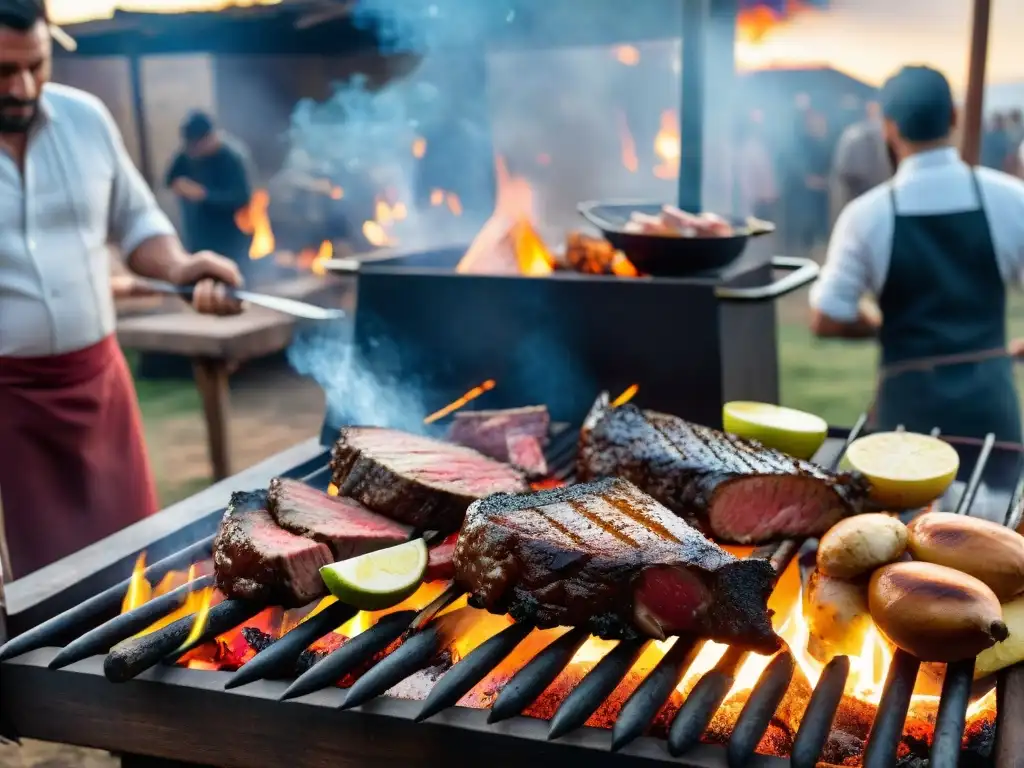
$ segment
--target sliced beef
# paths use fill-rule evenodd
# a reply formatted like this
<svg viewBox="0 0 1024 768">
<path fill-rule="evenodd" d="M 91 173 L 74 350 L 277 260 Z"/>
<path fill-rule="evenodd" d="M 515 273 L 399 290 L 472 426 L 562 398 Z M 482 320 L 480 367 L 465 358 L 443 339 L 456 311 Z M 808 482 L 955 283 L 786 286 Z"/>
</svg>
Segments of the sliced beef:
<svg viewBox="0 0 1024 768">
<path fill-rule="evenodd" d="M 283 528 L 297 535 L 312 539 L 327 545 L 331 550 L 335 560 L 342 560 L 399 544 L 408 540 L 412 532 L 411 528 L 371 512 L 354 500 L 339 496 L 333 497 L 296 480 L 275 477 L 270 484 L 268 498 L 268 509 L 278 524 Z"/>
<path fill-rule="evenodd" d="M 521 433 L 512 433 L 507 436 L 506 440 L 509 463 L 525 472 L 530 478 L 542 478 L 548 475 L 548 466 L 540 441 L 532 435 Z"/>
<path fill-rule="evenodd" d="M 623 480 L 610 479 L 532 494 L 496 495 L 471 505 L 456 546 L 454 560 L 457 581 L 471 593 L 471 604 L 546 628 L 560 625 L 583 626 L 603 638 L 662 637 L 690 633 L 764 652 L 776 651 L 781 642 L 772 629 L 767 601 L 774 584 L 774 571 L 766 560 L 737 560 L 633 485 Z"/>
<path fill-rule="evenodd" d="M 432 530 L 447 534 L 459 530 L 468 505 L 474 501 L 498 492 L 520 492 L 529 489 L 520 470 L 484 456 L 472 449 L 390 429 L 371 427 L 347 427 L 342 430 L 332 454 L 333 481 L 341 495 L 353 498 L 375 512 L 421 531 Z"/>
<path fill-rule="evenodd" d="M 452 534 L 441 543 L 431 548 L 428 553 L 428 560 L 427 569 L 423 581 L 445 581 L 453 579 L 455 575 L 453 559 L 458 534 Z"/>
<path fill-rule="evenodd" d="M 606 477 L 619 477 L 629 480 L 717 540 L 746 544 L 782 539 L 820 536 L 842 517 L 860 511 L 870 489 L 866 480 L 858 473 L 836 474 L 761 445 L 665 414 L 641 410 L 630 404 L 611 408 L 605 395 L 597 401 L 582 429 L 577 475 L 583 481 Z"/>
<path fill-rule="evenodd" d="M 302 606 L 325 594 L 325 588 L 318 569 L 334 561 L 331 550 L 324 544 L 289 532 L 280 527 L 267 510 L 267 493 L 263 491 L 233 493 L 213 545 L 216 586 L 228 597 L 252 600 L 288 607 Z"/>
<path fill-rule="evenodd" d="M 462 410 L 456 412 L 449 430 L 448 440 L 472 448 L 489 457 L 501 461 L 516 464 L 510 453 L 509 435 L 526 435 L 535 439 L 542 449 L 547 444 L 550 425 L 550 417 L 546 406 L 528 406 L 514 409 L 472 411 Z"/>
</svg>

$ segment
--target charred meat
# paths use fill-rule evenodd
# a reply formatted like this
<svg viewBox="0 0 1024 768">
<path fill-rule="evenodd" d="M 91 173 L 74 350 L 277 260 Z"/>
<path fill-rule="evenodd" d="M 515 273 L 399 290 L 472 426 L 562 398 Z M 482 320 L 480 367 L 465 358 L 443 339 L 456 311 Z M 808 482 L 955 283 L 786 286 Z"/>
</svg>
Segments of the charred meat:
<svg viewBox="0 0 1024 768">
<path fill-rule="evenodd" d="M 472 449 L 390 429 L 371 427 L 347 427 L 342 430 L 332 454 L 333 483 L 338 487 L 340 495 L 351 497 L 377 513 L 421 531 L 432 530 L 447 534 L 459 530 L 467 508 L 472 502 L 495 493 L 527 491 L 528 486 L 521 472 L 506 464 L 490 459 Z"/>
<path fill-rule="evenodd" d="M 530 406 L 510 409 L 456 412 L 449 430 L 448 440 L 474 449 L 495 460 L 516 464 L 510 453 L 510 437 L 523 435 L 531 437 L 542 447 L 547 443 L 550 426 L 550 417 L 546 406 Z"/>
<path fill-rule="evenodd" d="M 276 478 L 271 481 L 268 496 L 268 509 L 278 525 L 294 534 L 326 544 L 331 550 L 335 561 L 350 558 L 406 542 L 412 533 L 410 528 L 368 510 L 356 501 L 342 497 L 332 497 L 299 481 L 285 478 Z"/>
<path fill-rule="evenodd" d="M 223 518 L 213 548 L 217 587 L 228 597 L 258 601 L 289 607 L 303 606 L 326 592 L 318 569 L 334 561 L 331 551 L 325 544 L 297 535 L 281 528 L 267 510 L 267 493 L 263 491 L 234 493 Z"/>
<path fill-rule="evenodd" d="M 663 414 L 641 410 L 630 404 L 612 408 L 605 395 L 595 404 L 582 429 L 577 475 L 583 481 L 612 476 L 627 479 L 718 540 L 745 544 L 821 535 L 842 517 L 860 511 L 869 489 L 867 481 L 857 473 L 835 474 L 762 445 Z"/>
<path fill-rule="evenodd" d="M 427 569 L 423 581 L 447 581 L 453 579 L 455 575 L 453 560 L 457 539 L 457 534 L 452 534 L 441 543 L 429 549 Z"/>
<path fill-rule="evenodd" d="M 604 638 L 663 637 L 688 632 L 764 652 L 777 651 L 781 642 L 772 629 L 767 602 L 774 583 L 774 572 L 768 561 L 733 557 L 627 481 L 612 479 L 532 494 L 499 494 L 471 505 L 454 554 L 457 581 L 471 593 L 472 604 L 545 628 L 562 625 L 581 626 Z"/>
<path fill-rule="evenodd" d="M 536 437 L 523 433 L 514 433 L 508 435 L 506 440 L 509 463 L 522 470 L 531 478 L 542 478 L 548 475 L 548 467 L 541 443 Z"/>
</svg>

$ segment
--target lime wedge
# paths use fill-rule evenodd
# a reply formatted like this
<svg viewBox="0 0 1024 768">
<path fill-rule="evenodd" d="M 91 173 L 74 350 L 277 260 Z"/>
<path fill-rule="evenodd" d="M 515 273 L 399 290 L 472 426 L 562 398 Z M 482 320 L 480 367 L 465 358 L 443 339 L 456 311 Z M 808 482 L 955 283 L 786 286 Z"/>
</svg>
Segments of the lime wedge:
<svg viewBox="0 0 1024 768">
<path fill-rule="evenodd" d="M 825 441 L 829 425 L 821 418 L 812 414 L 772 404 L 748 401 L 733 401 L 723 404 L 723 426 L 726 432 L 745 438 L 756 440 L 769 448 L 774 448 L 797 458 L 811 459 Z"/>
<path fill-rule="evenodd" d="M 911 509 L 925 506 L 943 495 L 955 478 L 959 468 L 959 456 L 952 446 L 938 438 L 910 432 L 888 432 L 869 435 L 853 441 L 847 449 L 844 464 L 862 473 L 872 484 L 871 498 L 879 505 L 895 509 Z"/>
<path fill-rule="evenodd" d="M 329 591 L 342 602 L 362 610 L 381 610 L 398 604 L 413 594 L 420 586 L 428 561 L 428 549 L 422 538 L 402 544 L 338 562 L 321 568 L 320 573 Z"/>
</svg>

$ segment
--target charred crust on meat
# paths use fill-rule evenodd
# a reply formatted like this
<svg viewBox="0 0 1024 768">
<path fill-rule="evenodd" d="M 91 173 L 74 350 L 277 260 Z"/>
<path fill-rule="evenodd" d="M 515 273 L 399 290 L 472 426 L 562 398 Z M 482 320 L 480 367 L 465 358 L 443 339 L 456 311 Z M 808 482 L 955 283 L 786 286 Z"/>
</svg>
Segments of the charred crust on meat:
<svg viewBox="0 0 1024 768">
<path fill-rule="evenodd" d="M 609 479 L 529 494 L 496 494 L 470 506 L 454 555 L 457 581 L 471 593 L 471 604 L 544 628 L 567 625 L 584 627 L 604 639 L 625 639 L 651 634 L 651 623 L 636 622 L 636 606 L 672 612 L 670 597 L 686 590 L 693 603 L 685 630 L 768 653 L 778 649 L 781 641 L 772 631 L 767 603 L 775 578 L 770 564 L 762 560 L 737 560 L 625 480 Z M 674 632 L 682 630 L 678 614 L 667 618 L 666 626 Z M 667 591 L 652 591 L 642 578 L 655 579 L 654 585 Z"/>
<path fill-rule="evenodd" d="M 577 474 L 581 482 L 616 476 L 631 481 L 688 522 L 720 540 L 749 544 L 803 536 L 820 536 L 843 516 L 860 512 L 869 492 L 868 480 L 858 473 L 834 473 L 751 441 L 688 422 L 674 416 L 642 410 L 631 403 L 612 408 L 604 393 L 591 409 L 581 430 Z"/>
</svg>

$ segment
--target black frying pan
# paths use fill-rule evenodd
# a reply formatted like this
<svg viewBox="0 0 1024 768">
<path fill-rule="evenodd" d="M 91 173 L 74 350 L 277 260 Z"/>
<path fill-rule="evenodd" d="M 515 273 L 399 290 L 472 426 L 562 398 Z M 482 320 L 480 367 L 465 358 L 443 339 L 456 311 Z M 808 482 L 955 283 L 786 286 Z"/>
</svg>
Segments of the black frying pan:
<svg viewBox="0 0 1024 768">
<path fill-rule="evenodd" d="M 655 276 L 678 277 L 724 268 L 736 260 L 743 252 L 749 238 L 773 232 L 776 225 L 764 221 L 764 227 L 752 230 L 747 220 L 734 217 L 723 217 L 733 225 L 736 234 L 729 237 L 687 237 L 633 233 L 623 231 L 633 212 L 654 216 L 661 215 L 662 203 L 615 201 L 604 202 L 590 201 L 579 204 L 578 209 L 582 216 L 599 229 L 610 243 L 622 252 L 641 273 Z"/>
</svg>

